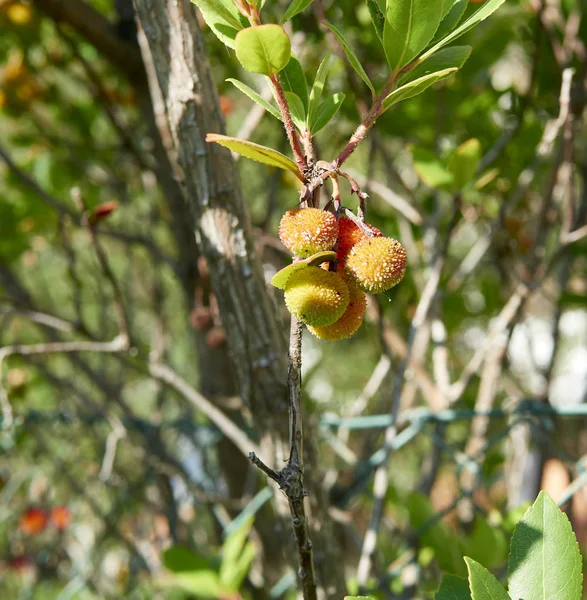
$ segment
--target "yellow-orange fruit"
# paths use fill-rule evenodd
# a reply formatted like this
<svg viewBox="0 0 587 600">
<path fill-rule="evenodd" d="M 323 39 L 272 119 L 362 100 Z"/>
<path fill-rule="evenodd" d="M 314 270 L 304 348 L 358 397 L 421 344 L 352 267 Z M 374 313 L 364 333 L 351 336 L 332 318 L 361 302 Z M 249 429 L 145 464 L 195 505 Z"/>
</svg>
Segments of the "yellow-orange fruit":
<svg viewBox="0 0 587 600">
<path fill-rule="evenodd" d="M 285 302 L 290 312 L 308 326 L 321 327 L 332 325 L 343 315 L 349 303 L 349 289 L 343 278 L 336 274 L 317 267 L 312 266 L 296 270 L 289 278 L 285 287 Z"/>
<path fill-rule="evenodd" d="M 375 237 L 364 240 L 356 245 L 350 250 L 345 263 L 345 267 L 359 287 L 364 291 L 370 293 L 380 293 L 391 288 L 401 281 L 405 273 L 407 261 L 407 255 L 403 246 L 396 239 L 384 237 Z"/>
<path fill-rule="evenodd" d="M 317 208 L 301 208 L 287 211 L 282 218 L 279 227 L 279 236 L 284 245 L 294 254 L 303 258 L 308 257 L 318 252 L 331 250 L 336 242 L 338 234 L 338 224 L 333 214 Z"/>
<path fill-rule="evenodd" d="M 308 330 L 319 339 L 328 340 L 340 340 L 349 338 L 358 330 L 362 323 L 366 310 L 366 297 L 364 292 L 351 282 L 347 280 L 347 285 L 349 289 L 349 303 L 347 308 L 341 317 L 336 322 L 329 326 L 317 327 L 308 327 Z"/>
<path fill-rule="evenodd" d="M 350 219 L 346 218 L 340 218 L 338 222 L 339 230 L 337 252 L 337 259 L 343 262 L 352 247 L 369 237 Z M 374 237 L 381 237 L 382 235 L 381 231 L 374 227 L 366 223 L 365 225 L 374 235 Z"/>
</svg>

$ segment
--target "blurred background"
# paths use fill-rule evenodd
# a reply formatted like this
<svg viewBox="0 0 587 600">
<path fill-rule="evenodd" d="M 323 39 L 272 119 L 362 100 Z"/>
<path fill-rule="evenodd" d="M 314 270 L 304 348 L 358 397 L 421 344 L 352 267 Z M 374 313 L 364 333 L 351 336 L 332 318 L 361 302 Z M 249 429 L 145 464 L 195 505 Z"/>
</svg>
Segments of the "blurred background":
<svg viewBox="0 0 587 600">
<path fill-rule="evenodd" d="M 163 158 L 138 57 L 132 4 L 122 1 L 0 0 L 0 597 L 4 599 L 183 598 L 295 598 L 295 553 L 288 551 L 289 525 L 274 512 L 275 492 L 205 408 L 202 397 L 254 441 L 258 438 L 249 409 L 240 398 L 224 326 L 210 282 L 207 264 L 164 185 L 171 173 Z M 369 306 L 366 323 L 351 340 L 331 344 L 304 334 L 303 387 L 307 425 L 316 453 L 312 469 L 328 493 L 331 539 L 351 591 L 362 585 L 377 598 L 432 598 L 443 571 L 464 574 L 463 552 L 503 575 L 512 528 L 541 488 L 567 511 L 583 550 L 587 550 L 587 259 L 586 17 L 582 0 L 511 0 L 463 39 L 474 51 L 459 74 L 388 111 L 346 165 L 369 195 L 367 220 L 407 248 L 410 266 L 402 284 Z M 292 46 L 311 82 L 327 50 L 334 54 L 328 89 L 347 93 L 338 115 L 315 139 L 319 159 L 333 160 L 368 109 L 369 93 L 321 22 L 325 17 L 343 31 L 378 89 L 387 79 L 387 67 L 365 2 L 317 0 L 288 25 Z M 293 176 L 241 158 L 237 163 L 256 248 L 267 281 L 290 260 L 275 233 L 282 213 L 298 203 L 298 182 Z M 249 75 L 199 19 L 228 132 L 289 153 L 281 125 L 225 81 L 236 76 L 270 100 L 264 79 Z M 372 474 L 385 467 L 390 477 L 369 574 L 357 570 L 373 508 Z M 460 148 L 471 160 L 462 177 L 462 194 L 455 194 L 451 159 Z M 439 279 L 424 322 L 414 322 L 416 308 L 431 276 Z M 286 336 L 289 321 L 280 290 L 268 290 Z M 289 3 L 278 0 L 265 4 L 265 20 L 277 22 Z M 393 449 L 383 448 L 384 432 L 394 423 Z M 343 187 L 343 204 L 354 210 L 357 200 Z M 154 372 L 153 359 L 167 366 Z"/>
</svg>

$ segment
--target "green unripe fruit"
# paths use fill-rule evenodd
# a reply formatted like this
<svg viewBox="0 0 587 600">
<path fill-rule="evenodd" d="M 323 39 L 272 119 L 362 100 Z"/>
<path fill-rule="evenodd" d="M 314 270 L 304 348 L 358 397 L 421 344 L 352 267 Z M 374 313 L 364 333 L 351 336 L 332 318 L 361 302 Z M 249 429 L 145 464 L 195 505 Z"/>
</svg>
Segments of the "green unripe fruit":
<svg viewBox="0 0 587 600">
<path fill-rule="evenodd" d="M 401 281 L 405 273 L 407 261 L 407 254 L 402 244 L 393 238 L 379 237 L 374 237 L 363 240 L 353 247 L 350 251 L 345 262 L 345 267 L 359 287 L 366 292 L 374 294 L 383 292 L 391 288 Z"/>
<path fill-rule="evenodd" d="M 285 302 L 287 307 L 292 314 L 308 326 L 321 327 L 332 325 L 343 315 L 349 303 L 349 289 L 344 280 L 338 274 L 313 266 L 295 271 L 288 280 L 285 287 Z"/>
<path fill-rule="evenodd" d="M 300 257 L 305 258 L 322 251 L 328 251 L 332 249 L 337 240 L 338 232 L 338 223 L 332 213 L 316 208 L 302 208 L 287 211 L 282 218 L 279 227 L 279 236 L 283 244 L 294 254 Z"/>
<path fill-rule="evenodd" d="M 336 341 L 349 338 L 358 330 L 362 323 L 366 310 L 366 298 L 365 293 L 352 283 L 348 281 L 347 285 L 349 289 L 349 304 L 343 315 L 332 325 L 320 327 L 308 327 L 308 330 L 319 339 Z"/>
</svg>

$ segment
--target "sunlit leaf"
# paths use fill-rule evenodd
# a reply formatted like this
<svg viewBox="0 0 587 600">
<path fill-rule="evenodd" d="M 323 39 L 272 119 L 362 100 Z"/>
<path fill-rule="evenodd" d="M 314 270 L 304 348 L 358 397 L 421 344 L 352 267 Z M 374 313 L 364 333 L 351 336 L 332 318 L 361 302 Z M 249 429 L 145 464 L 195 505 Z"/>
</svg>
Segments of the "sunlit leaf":
<svg viewBox="0 0 587 600">
<path fill-rule="evenodd" d="M 465 561 L 469 572 L 469 584 L 472 600 L 512 600 L 505 589 L 492 573 L 471 558 L 465 557 Z M 534 600 L 534 596 L 530 597 Z"/>
<path fill-rule="evenodd" d="M 457 68 L 450 68 L 426 75 L 408 83 L 398 88 L 386 97 L 382 104 L 383 109 L 386 110 L 393 105 L 404 100 L 415 96 L 421 93 L 435 83 L 450 76 L 458 70 Z"/>
<path fill-rule="evenodd" d="M 470 46 L 451 46 L 453 47 L 443 48 L 419 64 L 409 71 L 398 80 L 398 85 L 400 86 L 430 74 L 450 68 L 461 68 L 470 56 L 472 50 Z"/>
<path fill-rule="evenodd" d="M 447 36 L 456 26 L 457 26 L 461 19 L 469 4 L 469 0 L 456 0 L 447 14 L 442 20 L 433 39 L 433 44 Z"/>
<path fill-rule="evenodd" d="M 580 600 L 582 585 L 582 561 L 579 547 L 568 518 L 545 492 L 541 492 L 536 500 L 516 527 L 511 542 L 509 562 L 509 592 L 511 597 L 516 599 L 521 598 L 532 600 Z"/>
<path fill-rule="evenodd" d="M 480 9 L 479 9 L 451 33 L 439 41 L 426 51 L 422 58 L 426 58 L 434 53 L 441 48 L 447 45 L 462 35 L 470 30 L 497 10 L 506 0 L 487 0 Z"/>
<path fill-rule="evenodd" d="M 280 22 L 282 24 L 289 20 L 297 14 L 301 12 L 311 4 L 313 0 L 292 0 Z"/>
<path fill-rule="evenodd" d="M 305 259 L 292 264 L 285 267 L 276 273 L 271 280 L 271 284 L 278 289 L 284 289 L 287 282 L 292 273 L 300 269 L 310 266 L 318 266 L 323 263 L 331 261 L 336 259 L 336 253 L 332 251 L 324 251 L 315 254 Z"/>
<path fill-rule="evenodd" d="M 235 39 L 238 32 L 245 26 L 235 14 L 220 1 L 208 0 L 191 0 L 199 9 L 206 23 L 217 37 L 226 45 L 234 49 L 235 47 Z"/>
<path fill-rule="evenodd" d="M 443 7 L 441 2 L 426 0 L 394 0 L 387 3 L 386 9 L 383 41 L 385 53 L 390 68 L 395 72 L 412 61 L 431 41 L 441 20 Z"/>
<path fill-rule="evenodd" d="M 208 134 L 205 141 L 217 143 L 245 157 L 271 166 L 290 171 L 303 181 L 303 177 L 295 163 L 290 159 L 276 150 L 251 142 L 218 134 Z"/>
<path fill-rule="evenodd" d="M 287 33 L 278 25 L 270 24 L 246 28 L 238 33 L 235 40 L 237 57 L 245 69 L 251 72 L 271 76 L 283 69 L 289 62 L 291 55 L 291 44 Z"/>
</svg>

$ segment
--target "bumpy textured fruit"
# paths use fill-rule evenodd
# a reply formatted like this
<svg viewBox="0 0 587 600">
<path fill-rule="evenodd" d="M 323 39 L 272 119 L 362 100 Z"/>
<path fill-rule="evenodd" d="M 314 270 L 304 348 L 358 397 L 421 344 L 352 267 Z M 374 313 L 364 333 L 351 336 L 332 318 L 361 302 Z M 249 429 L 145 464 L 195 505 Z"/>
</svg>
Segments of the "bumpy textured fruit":
<svg viewBox="0 0 587 600">
<path fill-rule="evenodd" d="M 349 303 L 347 308 L 341 317 L 336 322 L 329 326 L 317 327 L 308 327 L 308 330 L 319 339 L 328 340 L 340 340 L 350 338 L 359 328 L 362 324 L 366 309 L 366 297 L 364 292 L 351 282 L 347 281 L 349 292 Z"/>
<path fill-rule="evenodd" d="M 316 208 L 289 209 L 282 217 L 279 228 L 279 236 L 284 245 L 294 254 L 300 257 L 306 258 L 318 252 L 331 250 L 336 242 L 338 235 L 338 224 L 333 214 Z"/>
<path fill-rule="evenodd" d="M 407 255 L 403 246 L 396 239 L 383 237 L 375 237 L 364 240 L 353 247 L 348 254 L 345 264 L 346 269 L 350 273 L 357 284 L 364 291 L 370 293 L 379 293 L 387 290 L 399 283 L 404 276 L 407 262 Z"/>
<path fill-rule="evenodd" d="M 287 281 L 285 289 L 285 302 L 290 312 L 308 326 L 321 327 L 332 325 L 343 315 L 349 303 L 349 289 L 343 278 L 337 274 L 327 271 L 318 267 L 307 267 L 294 272 Z"/>
<path fill-rule="evenodd" d="M 345 218 L 340 218 L 338 222 L 339 230 L 337 252 L 337 259 L 340 261 L 344 261 L 350 249 L 360 242 L 369 238 L 351 219 Z M 365 226 L 373 233 L 375 237 L 381 237 L 382 235 L 380 230 L 366 223 Z"/>
</svg>

